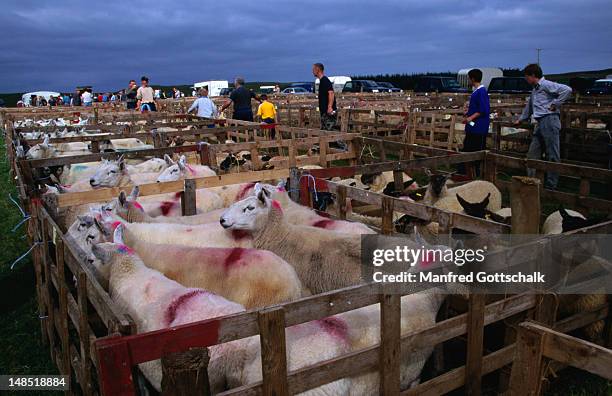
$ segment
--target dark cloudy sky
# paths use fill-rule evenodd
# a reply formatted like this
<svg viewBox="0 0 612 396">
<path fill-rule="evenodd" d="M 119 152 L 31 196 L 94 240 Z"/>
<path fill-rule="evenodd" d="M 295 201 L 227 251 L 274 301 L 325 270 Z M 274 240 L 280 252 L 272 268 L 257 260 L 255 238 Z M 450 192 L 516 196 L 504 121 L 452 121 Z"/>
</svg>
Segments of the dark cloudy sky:
<svg viewBox="0 0 612 396">
<path fill-rule="evenodd" d="M 316 61 L 325 62 L 329 76 L 386 72 L 455 71 L 463 67 L 478 66 L 521 67 L 537 58 L 535 48 L 543 48 L 541 64 L 547 73 L 612 67 L 612 4 L 610 0 L 485 0 L 380 0 L 376 1 L 342 0 L 266 0 L 252 1 L 158 0 L 90 1 L 56 0 L 50 1 L 0 0 L 0 92 L 16 92 L 30 90 L 67 90 L 84 83 L 105 90 L 122 88 L 130 78 L 149 75 L 153 83 L 168 84 L 188 83 L 210 79 L 229 79 L 242 74 L 248 80 L 289 81 L 311 79 L 310 64 Z"/>
</svg>

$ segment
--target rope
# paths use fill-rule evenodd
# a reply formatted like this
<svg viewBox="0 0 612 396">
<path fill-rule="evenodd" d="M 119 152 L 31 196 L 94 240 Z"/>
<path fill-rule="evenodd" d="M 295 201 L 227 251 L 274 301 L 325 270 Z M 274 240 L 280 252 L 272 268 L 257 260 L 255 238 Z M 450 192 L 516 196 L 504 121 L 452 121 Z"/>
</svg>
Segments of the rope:
<svg viewBox="0 0 612 396">
<path fill-rule="evenodd" d="M 26 257 L 34 248 L 42 243 L 43 242 L 37 241 L 27 251 L 18 258 L 11 264 L 10 269 L 13 270 L 14 266 L 20 261 Z"/>
<path fill-rule="evenodd" d="M 18 208 L 21 214 L 22 218 L 22 220 L 17 223 L 12 229 L 11 232 L 14 233 L 18 230 L 17 229 L 31 218 L 19 204 L 12 196 L 9 192 L 8 197 L 9 195 L 9 200 Z"/>
</svg>

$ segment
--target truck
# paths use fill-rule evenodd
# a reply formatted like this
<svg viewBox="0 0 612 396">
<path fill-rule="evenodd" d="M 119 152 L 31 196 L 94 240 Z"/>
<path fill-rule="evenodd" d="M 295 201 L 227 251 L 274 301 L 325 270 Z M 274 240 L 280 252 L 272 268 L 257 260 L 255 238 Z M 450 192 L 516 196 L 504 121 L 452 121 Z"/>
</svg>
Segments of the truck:
<svg viewBox="0 0 612 396">
<path fill-rule="evenodd" d="M 472 69 L 476 68 L 482 71 L 483 75 L 481 83 L 488 89 L 490 83 L 493 78 L 499 77 L 503 77 L 503 72 L 500 68 L 480 67 L 473 67 L 459 70 L 457 76 L 457 80 L 462 87 L 467 88 L 471 88 L 468 76 L 468 72 Z"/>
<path fill-rule="evenodd" d="M 220 96 L 222 88 L 228 88 L 230 83 L 226 80 L 213 80 L 211 81 L 206 81 L 198 82 L 194 83 L 193 87 L 196 91 L 201 88 L 206 87 L 208 88 L 209 96 L 211 97 Z"/>
</svg>

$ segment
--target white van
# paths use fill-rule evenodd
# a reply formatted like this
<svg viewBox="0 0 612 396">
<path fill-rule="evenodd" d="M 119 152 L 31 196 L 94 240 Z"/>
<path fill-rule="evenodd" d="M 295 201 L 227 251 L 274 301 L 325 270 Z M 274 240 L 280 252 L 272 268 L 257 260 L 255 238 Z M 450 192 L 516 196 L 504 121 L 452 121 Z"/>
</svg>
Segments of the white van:
<svg viewBox="0 0 612 396">
<path fill-rule="evenodd" d="M 196 91 L 203 87 L 207 87 L 208 91 L 210 97 L 220 96 L 220 93 L 223 88 L 229 88 L 229 82 L 225 80 L 213 80 L 211 81 L 206 81 L 194 83 L 194 90 Z"/>
<path fill-rule="evenodd" d="M 457 80 L 462 87 L 466 88 L 471 89 L 471 87 L 468 76 L 468 72 L 473 69 L 476 68 L 481 70 L 483 74 L 481 83 L 488 89 L 490 83 L 493 78 L 499 77 L 503 77 L 503 72 L 501 69 L 497 68 L 475 67 L 470 68 L 466 68 L 459 71 L 457 75 Z"/>
<path fill-rule="evenodd" d="M 352 81 L 351 77 L 345 76 L 331 76 L 327 78 L 329 78 L 333 86 L 334 92 L 342 92 L 344 86 L 346 82 Z M 319 93 L 318 92 L 319 81 L 318 77 L 315 81 L 315 92 Z"/>
<path fill-rule="evenodd" d="M 35 95 L 39 98 L 44 97 L 46 101 L 50 101 L 49 100 L 51 96 L 56 97 L 62 95 L 58 92 L 48 91 L 37 91 L 35 92 L 29 92 L 22 95 L 22 99 L 21 99 L 25 106 L 29 107 L 30 105 L 31 96 Z"/>
</svg>

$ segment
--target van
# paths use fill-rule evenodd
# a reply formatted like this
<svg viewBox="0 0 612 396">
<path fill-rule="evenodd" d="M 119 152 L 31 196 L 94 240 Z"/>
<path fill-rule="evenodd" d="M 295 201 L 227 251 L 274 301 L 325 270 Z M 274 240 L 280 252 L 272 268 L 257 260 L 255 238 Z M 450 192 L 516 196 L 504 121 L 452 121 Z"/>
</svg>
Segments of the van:
<svg viewBox="0 0 612 396">
<path fill-rule="evenodd" d="M 516 94 L 529 94 L 532 90 L 532 88 L 523 77 L 498 77 L 492 79 L 489 85 L 488 90 L 489 93 Z"/>
<path fill-rule="evenodd" d="M 436 76 L 428 76 L 424 77 L 421 77 L 418 79 L 413 92 L 440 92 L 461 93 L 465 93 L 469 92 L 468 89 L 461 87 L 455 78 L 450 77 Z"/>
</svg>

